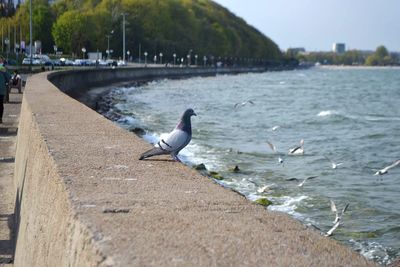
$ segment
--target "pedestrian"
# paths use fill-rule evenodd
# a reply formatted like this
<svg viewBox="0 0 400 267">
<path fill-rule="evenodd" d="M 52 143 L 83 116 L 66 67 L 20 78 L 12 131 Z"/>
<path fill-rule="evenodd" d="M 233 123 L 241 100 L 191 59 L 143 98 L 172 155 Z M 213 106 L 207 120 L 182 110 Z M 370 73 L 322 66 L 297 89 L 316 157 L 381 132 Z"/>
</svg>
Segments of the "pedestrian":
<svg viewBox="0 0 400 267">
<path fill-rule="evenodd" d="M 5 97 L 7 96 L 8 90 L 8 84 L 10 81 L 11 77 L 4 66 L 3 67 L 4 59 L 0 57 L 0 123 L 3 123 L 2 117 L 3 119 L 4 105 Z"/>
</svg>

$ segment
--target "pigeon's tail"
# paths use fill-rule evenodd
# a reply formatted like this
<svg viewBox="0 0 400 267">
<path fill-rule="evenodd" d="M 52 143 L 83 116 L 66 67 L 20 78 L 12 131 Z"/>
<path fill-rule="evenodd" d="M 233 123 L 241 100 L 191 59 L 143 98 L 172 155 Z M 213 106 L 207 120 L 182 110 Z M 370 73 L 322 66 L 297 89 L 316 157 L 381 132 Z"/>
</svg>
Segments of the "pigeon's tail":
<svg viewBox="0 0 400 267">
<path fill-rule="evenodd" d="M 165 151 L 158 147 L 155 147 L 145 152 L 140 156 L 139 160 L 142 160 L 153 156 L 167 154 L 169 153 Z"/>
</svg>

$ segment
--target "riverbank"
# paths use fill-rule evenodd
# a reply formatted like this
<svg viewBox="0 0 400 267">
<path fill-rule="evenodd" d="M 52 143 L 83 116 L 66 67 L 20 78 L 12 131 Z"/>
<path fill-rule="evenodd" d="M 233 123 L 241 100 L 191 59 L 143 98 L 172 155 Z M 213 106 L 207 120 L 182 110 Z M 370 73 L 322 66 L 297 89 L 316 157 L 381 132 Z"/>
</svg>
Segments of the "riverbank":
<svg viewBox="0 0 400 267">
<path fill-rule="evenodd" d="M 84 105 L 66 95 L 47 80 L 51 79 L 64 91 L 72 95 L 87 92 L 88 87 L 118 81 L 116 77 L 131 79 L 158 77 L 158 70 L 131 71 L 103 70 L 103 72 L 42 73 L 29 78 L 25 92 L 21 112 L 14 180 L 17 192 L 17 211 L 15 215 L 18 231 L 14 266 L 133 266 L 140 265 L 177 266 L 375 266 L 354 251 L 308 228 L 284 214 L 266 211 L 263 206 L 251 203 L 241 196 L 218 185 L 210 179 L 179 163 L 170 161 L 168 156 L 153 160 L 138 161 L 139 155 L 151 146 L 133 134 L 125 131 Z M 174 70 L 172 76 L 179 74 Z M 163 75 L 169 74 L 163 70 Z"/>
</svg>

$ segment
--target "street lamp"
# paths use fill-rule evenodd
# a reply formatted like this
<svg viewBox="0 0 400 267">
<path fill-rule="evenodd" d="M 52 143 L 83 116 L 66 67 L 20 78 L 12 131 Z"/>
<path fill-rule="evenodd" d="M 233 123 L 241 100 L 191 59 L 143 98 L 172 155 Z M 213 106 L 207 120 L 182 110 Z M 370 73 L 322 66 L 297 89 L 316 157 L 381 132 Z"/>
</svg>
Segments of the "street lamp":
<svg viewBox="0 0 400 267">
<path fill-rule="evenodd" d="M 146 52 L 144 52 L 145 60 L 145 66 L 147 66 L 147 57 L 148 53 Z"/>
<path fill-rule="evenodd" d="M 190 66 L 191 62 L 190 61 L 190 54 L 188 54 L 187 57 L 187 66 Z"/>
<path fill-rule="evenodd" d="M 205 56 L 203 56 L 203 58 L 204 68 L 206 65 L 207 57 Z"/>
<path fill-rule="evenodd" d="M 107 55 L 107 59 L 109 59 L 110 55 L 110 47 L 109 49 L 110 43 L 110 38 L 112 35 L 114 31 L 113 30 L 109 33 L 111 34 L 106 35 L 107 41 L 108 39 L 107 45 L 107 49 L 106 51 Z"/>
<path fill-rule="evenodd" d="M 130 59 L 130 51 L 129 50 L 126 52 L 128 56 L 128 63 Z"/>
<path fill-rule="evenodd" d="M 177 57 L 176 53 L 173 54 L 174 62 L 174 67 L 176 64 L 176 55 Z"/>
<path fill-rule="evenodd" d="M 195 54 L 195 64 L 197 67 L 197 60 L 198 56 L 199 55 Z"/>
<path fill-rule="evenodd" d="M 83 59 L 85 59 L 86 48 L 84 47 L 81 49 L 83 54 Z"/>
<path fill-rule="evenodd" d="M 160 58 L 160 64 L 162 64 L 162 61 L 163 53 L 161 53 L 159 54 Z"/>
<path fill-rule="evenodd" d="M 153 59 L 155 65 L 157 62 L 157 55 L 156 56 L 155 54 Z"/>
<path fill-rule="evenodd" d="M 57 53 L 58 48 L 55 44 L 53 47 L 54 51 L 55 56 Z"/>
</svg>

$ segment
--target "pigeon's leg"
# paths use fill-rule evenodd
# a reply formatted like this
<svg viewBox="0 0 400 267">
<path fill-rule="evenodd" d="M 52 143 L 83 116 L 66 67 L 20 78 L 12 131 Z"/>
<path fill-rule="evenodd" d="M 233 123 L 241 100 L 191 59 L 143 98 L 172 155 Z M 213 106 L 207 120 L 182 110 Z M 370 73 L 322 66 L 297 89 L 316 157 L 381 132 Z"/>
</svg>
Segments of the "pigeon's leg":
<svg viewBox="0 0 400 267">
<path fill-rule="evenodd" d="M 182 161 L 178 158 L 177 154 L 171 154 L 172 157 L 175 161 L 180 162 Z"/>
</svg>

